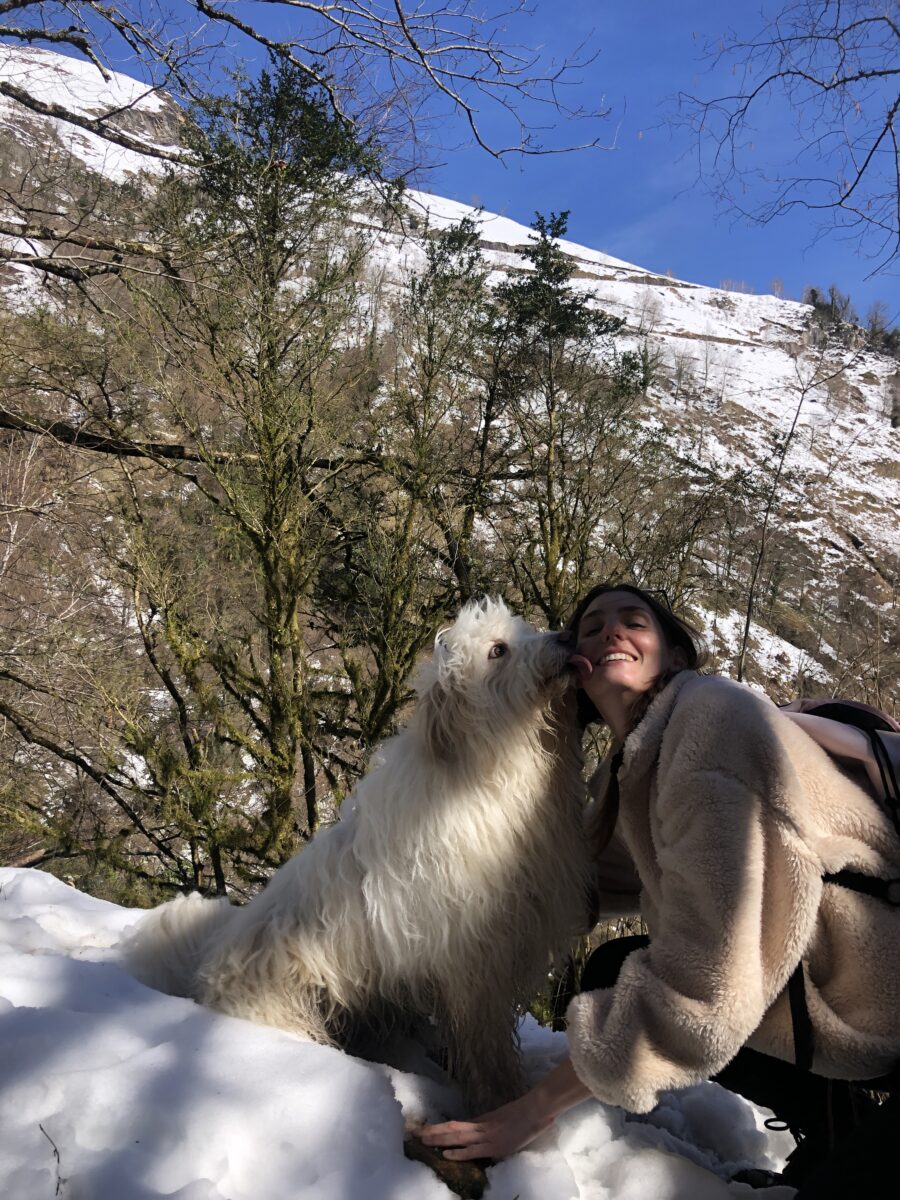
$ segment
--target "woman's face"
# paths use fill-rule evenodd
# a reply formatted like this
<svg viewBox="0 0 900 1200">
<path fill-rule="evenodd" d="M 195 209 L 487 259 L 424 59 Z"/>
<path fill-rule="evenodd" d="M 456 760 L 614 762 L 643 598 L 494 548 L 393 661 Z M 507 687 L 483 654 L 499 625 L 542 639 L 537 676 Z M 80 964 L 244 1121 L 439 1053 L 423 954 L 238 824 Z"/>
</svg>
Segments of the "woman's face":
<svg viewBox="0 0 900 1200">
<path fill-rule="evenodd" d="M 683 650 L 670 648 L 656 617 L 640 597 L 627 590 L 604 592 L 592 602 L 581 618 L 577 632 L 577 654 L 587 660 L 587 664 L 578 664 L 581 685 L 604 717 L 609 721 L 609 701 L 618 697 L 628 702 L 650 689 L 659 676 L 672 668 L 686 665 Z"/>
</svg>

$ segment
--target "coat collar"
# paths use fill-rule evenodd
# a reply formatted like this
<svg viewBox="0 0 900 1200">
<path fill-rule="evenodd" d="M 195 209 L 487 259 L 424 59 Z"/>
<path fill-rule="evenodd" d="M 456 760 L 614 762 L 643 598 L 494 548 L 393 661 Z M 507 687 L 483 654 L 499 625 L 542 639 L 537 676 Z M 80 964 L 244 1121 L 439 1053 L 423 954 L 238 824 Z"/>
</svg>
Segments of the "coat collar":
<svg viewBox="0 0 900 1200">
<path fill-rule="evenodd" d="M 692 681 L 699 678 L 696 670 L 686 669 L 677 673 L 653 700 L 639 724 L 628 734 L 624 743 L 622 764 L 619 774 L 619 780 L 627 779 L 633 784 L 657 763 L 662 738 L 681 690 Z"/>
</svg>

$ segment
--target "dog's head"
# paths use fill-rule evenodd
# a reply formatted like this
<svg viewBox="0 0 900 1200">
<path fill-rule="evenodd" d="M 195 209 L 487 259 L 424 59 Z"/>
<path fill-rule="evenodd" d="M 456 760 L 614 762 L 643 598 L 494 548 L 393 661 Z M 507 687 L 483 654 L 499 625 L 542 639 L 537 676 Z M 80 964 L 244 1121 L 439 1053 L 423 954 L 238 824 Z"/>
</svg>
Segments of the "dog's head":
<svg viewBox="0 0 900 1200">
<path fill-rule="evenodd" d="M 571 677 L 567 664 L 575 644 L 570 633 L 542 633 L 509 611 L 502 601 L 487 598 L 466 604 L 453 624 L 437 635 L 431 660 L 422 669 L 414 685 L 420 697 L 416 720 L 434 758 L 449 761 L 464 748 L 491 742 L 549 707 L 551 700 L 567 687 Z"/>
</svg>

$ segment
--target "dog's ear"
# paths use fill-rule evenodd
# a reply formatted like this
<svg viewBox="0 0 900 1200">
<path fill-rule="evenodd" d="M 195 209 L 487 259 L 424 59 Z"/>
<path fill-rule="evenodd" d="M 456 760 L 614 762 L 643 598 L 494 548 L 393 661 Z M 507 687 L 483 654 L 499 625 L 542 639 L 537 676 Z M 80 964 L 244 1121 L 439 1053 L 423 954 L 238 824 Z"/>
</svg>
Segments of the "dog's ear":
<svg viewBox="0 0 900 1200">
<path fill-rule="evenodd" d="M 432 656 L 419 673 L 415 685 L 420 697 L 416 716 L 422 741 L 434 760 L 443 763 L 449 763 L 458 754 L 461 737 L 464 702 L 458 671 L 458 663 L 447 635 L 449 627 L 438 632 L 434 644 Z"/>
<path fill-rule="evenodd" d="M 454 680 L 450 677 L 435 681 L 421 698 L 419 713 L 420 727 L 423 740 L 431 755 L 438 762 L 447 763 L 452 761 L 459 752 L 462 698 Z"/>
</svg>

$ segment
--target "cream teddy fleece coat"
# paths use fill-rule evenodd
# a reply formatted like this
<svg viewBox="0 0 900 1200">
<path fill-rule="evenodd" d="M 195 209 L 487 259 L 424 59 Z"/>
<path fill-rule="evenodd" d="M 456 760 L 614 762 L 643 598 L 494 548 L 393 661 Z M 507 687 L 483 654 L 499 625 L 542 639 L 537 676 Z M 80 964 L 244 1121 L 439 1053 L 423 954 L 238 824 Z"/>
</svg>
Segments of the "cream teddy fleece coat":
<svg viewBox="0 0 900 1200">
<path fill-rule="evenodd" d="M 683 671 L 655 698 L 641 724 L 627 737 L 619 776 L 620 810 L 617 834 L 630 856 L 640 888 L 640 909 L 651 935 L 651 945 L 628 956 L 614 988 L 578 995 L 567 1010 L 571 1060 L 578 1076 L 598 1098 L 637 1113 L 652 1110 L 662 1091 L 695 1084 L 722 1069 L 744 1045 L 793 1062 L 793 1031 L 785 985 L 802 959 L 815 1045 L 813 1071 L 833 1078 L 864 1079 L 887 1073 L 900 1059 L 900 908 L 822 881 L 823 874 L 846 868 L 888 879 L 900 877 L 900 839 L 873 800 L 812 740 L 762 696 L 733 681 Z M 623 912 L 628 877 L 619 859 L 605 908 Z"/>
</svg>

